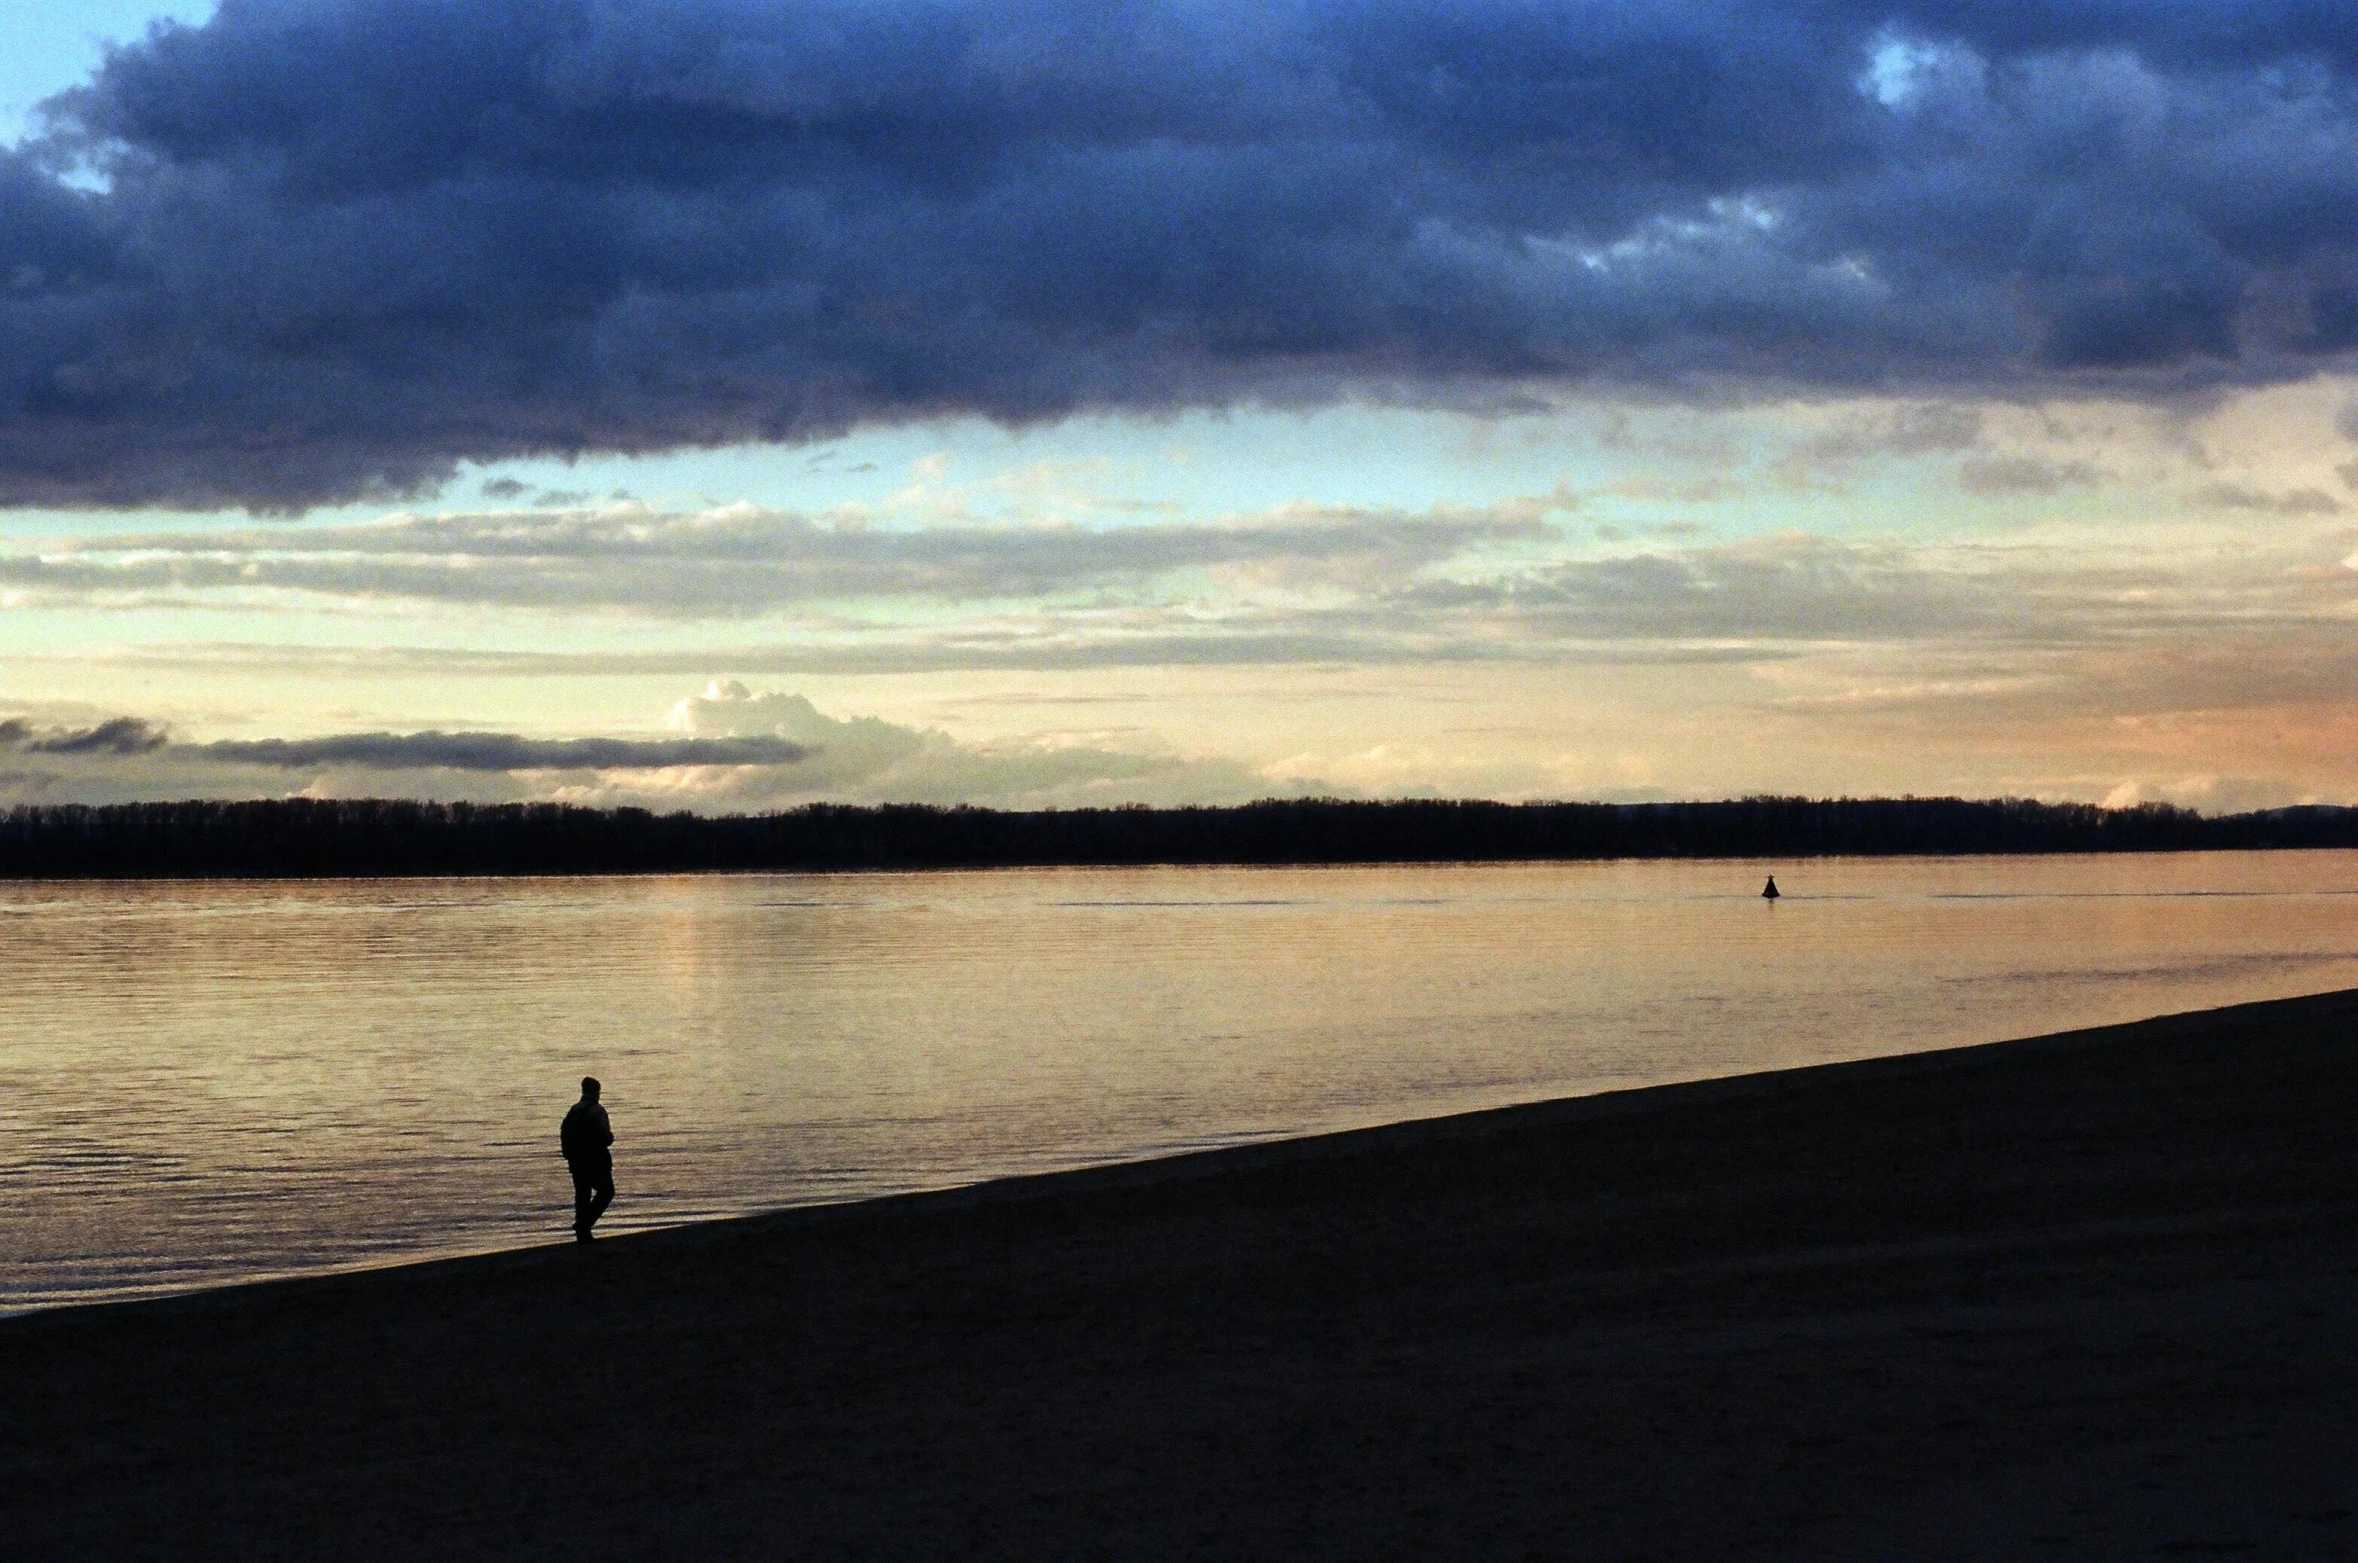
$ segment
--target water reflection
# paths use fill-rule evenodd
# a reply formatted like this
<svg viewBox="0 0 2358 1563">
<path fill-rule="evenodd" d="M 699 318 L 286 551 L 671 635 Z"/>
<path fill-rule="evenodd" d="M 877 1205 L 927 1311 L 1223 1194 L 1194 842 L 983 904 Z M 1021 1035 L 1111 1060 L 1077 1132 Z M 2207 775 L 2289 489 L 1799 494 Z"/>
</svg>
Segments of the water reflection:
<svg viewBox="0 0 2358 1563">
<path fill-rule="evenodd" d="M 2020 1035 L 2201 1005 L 2358 984 L 2358 854 L 2307 853 L 2085 858 L 1040 872 L 684 879 L 0 886 L 9 976 L 0 998 L 0 1303 L 34 1303 L 565 1237 L 571 1196 L 554 1129 L 582 1074 L 606 1080 L 624 1193 L 600 1231 L 1644 1083 Z M 1757 895 L 1772 866 L 1785 898 Z"/>
</svg>

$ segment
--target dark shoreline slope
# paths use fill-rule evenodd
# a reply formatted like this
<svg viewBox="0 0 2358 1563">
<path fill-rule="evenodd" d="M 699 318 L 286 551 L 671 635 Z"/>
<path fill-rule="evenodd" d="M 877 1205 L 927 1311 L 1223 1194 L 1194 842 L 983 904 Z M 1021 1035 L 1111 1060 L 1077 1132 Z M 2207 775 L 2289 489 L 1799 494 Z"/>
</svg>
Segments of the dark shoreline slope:
<svg viewBox="0 0 2358 1563">
<path fill-rule="evenodd" d="M 2358 992 L 2220 1010 L 2020 1043 L 1591 1099 L 610 1241 L 0 1321 L 0 1544 L 11 1557 L 979 1557 L 1952 1558 L 2350 1557 L 2358 1538 Z"/>
<path fill-rule="evenodd" d="M 1415 800 L 1273 799 L 1234 807 L 1096 808 L 1039 811 L 819 804 L 765 815 L 716 817 L 544 804 L 481 805 L 394 799 L 289 799 L 15 807 L 0 815 L 0 878 L 374 877 L 1178 864 L 1289 864 L 2257 850 L 2358 847 L 2358 808 L 2311 806 L 2214 817 L 2155 803 L 2120 809 L 2021 800 L 1752 798 L 1714 802 L 1625 804 Z"/>
</svg>

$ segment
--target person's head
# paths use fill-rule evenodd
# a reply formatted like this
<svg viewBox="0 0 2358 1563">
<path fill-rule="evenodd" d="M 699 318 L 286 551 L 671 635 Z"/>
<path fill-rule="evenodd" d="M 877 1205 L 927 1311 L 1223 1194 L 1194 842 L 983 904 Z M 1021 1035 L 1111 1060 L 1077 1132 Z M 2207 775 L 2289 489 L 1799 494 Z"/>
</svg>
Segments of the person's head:
<svg viewBox="0 0 2358 1563">
<path fill-rule="evenodd" d="M 601 1083 L 596 1077 L 584 1077 L 581 1084 L 583 1098 L 594 1102 L 601 1096 Z"/>
</svg>

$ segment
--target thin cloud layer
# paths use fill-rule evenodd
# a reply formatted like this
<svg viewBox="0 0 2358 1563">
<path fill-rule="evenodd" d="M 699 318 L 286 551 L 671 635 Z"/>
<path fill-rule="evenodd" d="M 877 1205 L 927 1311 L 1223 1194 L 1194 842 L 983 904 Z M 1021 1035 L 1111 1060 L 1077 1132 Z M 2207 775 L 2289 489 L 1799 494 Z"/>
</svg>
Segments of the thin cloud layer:
<svg viewBox="0 0 2358 1563">
<path fill-rule="evenodd" d="M 1396 579 L 1478 548 L 1545 536 L 1531 501 L 1502 507 L 1437 514 L 1300 506 L 1217 524 L 1160 524 L 1116 528 L 943 526 L 897 530 L 741 506 L 694 513 L 660 513 L 633 506 L 587 511 L 402 516 L 369 525 L 87 536 L 37 552 L 0 552 L 0 588 L 46 603 L 168 598 L 189 601 L 224 593 L 266 591 L 526 608 L 618 608 L 670 616 L 727 618 L 831 601 L 912 598 L 959 604 L 1131 587 L 1175 575 L 1236 571 L 1300 586 Z"/>
<path fill-rule="evenodd" d="M 712 739 L 634 740 L 613 738 L 535 739 L 512 734 L 428 731 L 404 734 L 382 732 L 347 734 L 307 740 L 226 740 L 198 746 L 198 753 L 209 760 L 290 770 L 309 770 L 332 766 L 379 770 L 445 770 L 512 773 L 560 770 L 641 770 L 696 766 L 767 766 L 800 764 L 811 756 L 804 746 L 765 736 Z"/>
<path fill-rule="evenodd" d="M 126 715 L 84 728 L 37 728 L 23 718 L 0 719 L 0 753 L 97 758 L 167 755 L 171 760 L 281 770 L 318 770 L 329 766 L 370 770 L 442 770 L 508 773 L 595 770 L 643 770 L 693 766 L 792 766 L 811 760 L 813 750 L 771 734 L 643 740 L 612 738 L 541 739 L 495 732 L 352 733 L 312 739 L 225 740 L 198 744 L 175 743 L 166 727 Z"/>
<path fill-rule="evenodd" d="M 1577 386 L 1665 396 L 1811 388 L 2029 393 L 2090 384 L 2149 396 L 2303 374 L 2358 347 L 2358 12 L 2296 0 L 1774 0 L 1523 0 L 1097 4 L 1076 0 L 718 0 L 664 7 L 605 0 L 227 0 L 205 27 L 162 27 L 51 105 L 48 136 L 0 158 L 0 505 L 300 508 L 435 488 L 467 460 L 818 439 L 863 424 L 975 413 L 1014 424 L 1095 412 L 1374 398 L 1482 402 Z"/>
<path fill-rule="evenodd" d="M 883 560 L 857 559 L 848 572 L 879 600 L 872 615 L 836 608 L 825 559 L 732 565 L 728 548 L 686 577 L 671 577 L 643 555 L 583 556 L 408 555 L 410 523 L 337 532 L 316 556 L 300 550 L 317 532 L 260 533 L 252 556 L 214 536 L 169 553 L 166 539 L 103 539 L 111 553 L 0 557 L 0 582 L 32 600 L 205 602 L 207 590 L 264 586 L 478 604 L 649 609 L 693 619 L 714 612 L 701 583 L 744 573 L 725 612 L 813 607 L 782 639 L 690 646 L 525 651 L 451 647 L 154 646 L 109 655 L 219 671 L 301 669 L 323 674 L 776 676 L 1201 667 L 1552 665 L 1700 665 L 1780 660 L 1845 643 L 1929 655 L 1946 646 L 2017 652 L 2132 647 L 2187 637 L 2295 647 L 2291 667 L 2346 630 L 2358 595 L 2358 533 L 2328 517 L 2295 513 L 2267 539 L 2199 532 L 2192 539 L 1911 542 L 1792 533 L 1725 542 L 1576 544 L 1568 535 L 1477 523 L 1394 534 L 1379 519 L 1371 546 L 1345 525 L 1327 557 L 1274 529 L 1169 528 L 1165 535 L 980 532 L 953 541 L 944 571 L 896 537 Z M 895 611 L 892 597 L 957 591 L 986 602 L 945 616 Z M 825 534 L 859 556 L 867 537 Z M 383 540 L 385 554 L 361 554 L 354 537 Z M 1480 544 L 1543 544 L 1484 556 Z M 1014 576 L 1034 583 L 1030 598 L 1006 587 Z"/>
</svg>

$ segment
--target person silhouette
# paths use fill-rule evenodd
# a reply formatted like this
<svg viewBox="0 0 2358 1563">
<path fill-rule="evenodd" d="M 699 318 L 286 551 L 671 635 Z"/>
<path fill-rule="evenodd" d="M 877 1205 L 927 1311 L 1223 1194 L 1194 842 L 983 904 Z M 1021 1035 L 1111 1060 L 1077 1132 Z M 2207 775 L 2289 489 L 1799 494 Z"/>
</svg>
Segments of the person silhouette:
<svg viewBox="0 0 2358 1563">
<path fill-rule="evenodd" d="M 582 1079 L 580 1100 L 567 1112 L 560 1130 L 560 1147 L 571 1174 L 575 1195 L 575 1232 L 577 1242 L 586 1244 L 593 1240 L 592 1228 L 615 1196 L 611 1150 L 614 1138 L 608 1117 L 600 1101 L 602 1085 L 594 1076 Z"/>
</svg>

